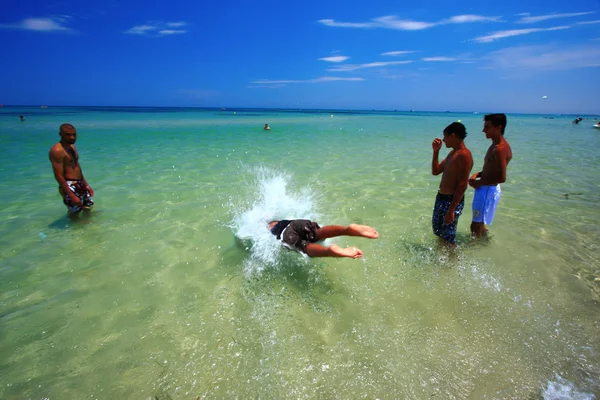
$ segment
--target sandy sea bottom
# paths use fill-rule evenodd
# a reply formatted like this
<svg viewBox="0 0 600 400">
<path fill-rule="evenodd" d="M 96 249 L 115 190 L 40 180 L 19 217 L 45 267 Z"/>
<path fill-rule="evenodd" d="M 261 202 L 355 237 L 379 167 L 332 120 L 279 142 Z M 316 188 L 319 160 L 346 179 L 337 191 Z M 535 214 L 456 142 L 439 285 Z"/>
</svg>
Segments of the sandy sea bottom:
<svg viewBox="0 0 600 400">
<path fill-rule="evenodd" d="M 597 398 L 600 391 L 599 321 L 600 267 L 597 259 L 600 219 L 596 148 L 600 137 L 565 118 L 549 120 L 533 116 L 510 116 L 506 134 L 515 154 L 489 240 L 472 241 L 468 231 L 472 190 L 467 191 L 465 210 L 459 221 L 458 250 L 454 255 L 442 251 L 431 231 L 431 212 L 439 179 L 430 175 L 431 141 L 449 123 L 460 118 L 470 132 L 467 141 L 479 170 L 488 143 L 482 135 L 480 115 L 335 115 L 325 114 L 184 112 L 142 113 L 66 109 L 28 118 L 26 124 L 0 118 L 2 158 L 0 254 L 0 398 L 136 398 L 147 399 L 246 398 L 548 398 Z M 376 227 L 381 236 L 376 240 L 341 237 L 328 242 L 362 248 L 364 259 L 309 259 L 282 249 L 260 227 L 261 221 L 284 218 L 312 218 L 323 224 L 363 223 Z M 66 120 L 78 127 L 78 147 L 84 172 L 96 192 L 96 207 L 89 216 L 74 223 L 66 218 L 46 154 L 57 138 L 57 126 Z M 268 134 L 261 129 L 266 122 L 273 128 Z"/>
</svg>

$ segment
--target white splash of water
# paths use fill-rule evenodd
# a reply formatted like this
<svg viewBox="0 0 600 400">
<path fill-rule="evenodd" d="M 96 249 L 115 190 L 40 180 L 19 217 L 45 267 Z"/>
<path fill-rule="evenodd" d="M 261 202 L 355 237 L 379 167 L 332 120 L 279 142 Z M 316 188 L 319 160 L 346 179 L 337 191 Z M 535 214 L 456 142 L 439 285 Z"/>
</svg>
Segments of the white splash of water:
<svg viewBox="0 0 600 400">
<path fill-rule="evenodd" d="M 555 381 L 549 381 L 543 389 L 543 400 L 592 400 L 596 398 L 593 394 L 579 391 L 577 387 L 571 382 L 557 375 Z"/>
<path fill-rule="evenodd" d="M 246 275 L 262 272 L 266 267 L 276 266 L 281 258 L 281 252 L 287 252 L 267 228 L 269 221 L 285 219 L 317 219 L 318 215 L 315 211 L 315 194 L 310 187 L 295 188 L 292 177 L 286 173 L 276 171 L 263 167 L 259 167 L 252 170 L 253 178 L 250 189 L 249 199 L 232 199 L 231 204 L 233 218 L 230 225 L 235 235 L 249 252 L 249 256 L 244 262 L 244 268 Z"/>
</svg>

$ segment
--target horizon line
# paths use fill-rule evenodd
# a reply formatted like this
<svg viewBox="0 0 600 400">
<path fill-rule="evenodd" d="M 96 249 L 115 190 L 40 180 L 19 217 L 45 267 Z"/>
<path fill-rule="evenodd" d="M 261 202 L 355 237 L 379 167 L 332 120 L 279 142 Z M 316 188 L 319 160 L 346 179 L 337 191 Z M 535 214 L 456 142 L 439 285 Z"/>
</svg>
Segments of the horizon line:
<svg viewBox="0 0 600 400">
<path fill-rule="evenodd" d="M 467 111 L 435 110 L 416 110 L 410 109 L 406 110 L 390 109 L 362 109 L 340 108 L 299 108 L 277 107 L 230 107 L 208 106 L 118 106 L 96 105 L 17 105 L 0 104 L 0 111 L 6 107 L 12 108 L 15 107 L 40 108 L 47 109 L 52 107 L 67 108 L 153 108 L 158 109 L 162 108 L 181 109 L 198 109 L 222 111 L 259 110 L 299 111 L 305 111 L 328 112 L 334 111 L 341 112 L 383 112 L 392 113 L 396 112 L 403 113 L 467 113 L 475 115 L 482 115 L 494 113 L 498 111 L 483 111 L 471 110 Z M 586 113 L 563 113 L 551 112 L 545 113 L 533 112 L 503 112 L 506 114 L 522 114 L 545 115 L 582 115 L 599 116 L 600 114 Z"/>
</svg>

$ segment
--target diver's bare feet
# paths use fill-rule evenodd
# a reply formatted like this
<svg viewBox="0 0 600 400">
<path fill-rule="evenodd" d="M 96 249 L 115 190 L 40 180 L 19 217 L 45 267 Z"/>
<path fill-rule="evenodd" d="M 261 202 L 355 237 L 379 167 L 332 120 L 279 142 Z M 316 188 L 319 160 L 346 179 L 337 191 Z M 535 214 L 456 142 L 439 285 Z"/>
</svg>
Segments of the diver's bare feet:
<svg viewBox="0 0 600 400">
<path fill-rule="evenodd" d="M 348 236 L 357 236 L 375 239 L 379 237 L 378 232 L 373 228 L 369 226 L 363 225 L 353 224 L 348 225 Z"/>
<path fill-rule="evenodd" d="M 361 250 L 355 247 L 342 248 L 336 244 L 332 244 L 330 247 L 331 252 L 340 257 L 357 258 L 361 258 L 363 254 Z"/>
</svg>

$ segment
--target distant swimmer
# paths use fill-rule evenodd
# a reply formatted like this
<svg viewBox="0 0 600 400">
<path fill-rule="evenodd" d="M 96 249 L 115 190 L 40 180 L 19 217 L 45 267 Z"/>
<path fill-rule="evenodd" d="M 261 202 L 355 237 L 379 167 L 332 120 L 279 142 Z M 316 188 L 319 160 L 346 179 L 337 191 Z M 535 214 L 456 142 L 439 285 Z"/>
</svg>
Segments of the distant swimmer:
<svg viewBox="0 0 600 400">
<path fill-rule="evenodd" d="M 59 185 L 59 192 L 63 198 L 64 203 L 68 209 L 69 216 L 74 217 L 82 211 L 90 209 L 94 204 L 91 198 L 94 196 L 94 192 L 85 179 L 83 175 L 79 161 L 79 156 L 75 146 L 76 138 L 77 134 L 74 126 L 70 124 L 61 124 L 59 132 L 61 140 L 50 149 L 49 156 L 52 166 L 55 178 Z"/>
<path fill-rule="evenodd" d="M 315 222 L 303 219 L 291 220 L 270 221 L 267 228 L 274 234 L 284 247 L 301 252 L 311 257 L 338 257 L 361 258 L 363 254 L 361 250 L 355 247 L 342 248 L 334 243 L 328 247 L 315 243 L 329 238 L 343 236 L 353 236 L 374 239 L 379 237 L 378 232 L 373 228 L 365 225 L 351 224 L 347 226 L 332 225 L 321 227 Z"/>
<path fill-rule="evenodd" d="M 501 193 L 500 184 L 506 182 L 507 166 L 512 158 L 512 151 L 510 146 L 504 138 L 504 133 L 507 122 L 506 114 L 489 114 L 484 116 L 484 124 L 483 131 L 488 139 L 493 140 L 485 156 L 484 163 L 482 171 L 472 175 L 469 179 L 469 185 L 475 189 L 475 193 L 472 205 L 472 210 L 473 214 L 471 228 L 472 235 L 476 237 L 481 237 L 487 233 L 486 225 L 490 225 L 494 218 L 496 207 L 499 202 Z"/>
<path fill-rule="evenodd" d="M 469 174 L 473 165 L 472 154 L 463 142 L 467 134 L 464 124 L 455 122 L 446 127 L 443 132 L 443 139 L 435 138 L 432 143 L 433 152 L 432 165 L 432 175 L 438 175 L 442 172 L 442 177 L 435 202 L 432 219 L 432 227 L 434 234 L 444 240 L 445 244 L 451 247 L 456 247 L 456 234 L 458 221 L 464 206 L 464 194 L 468 186 Z M 437 162 L 442 143 L 452 149 L 441 163 Z"/>
<path fill-rule="evenodd" d="M 26 121 L 26 118 L 22 115 L 20 115 L 20 120 L 22 121 Z"/>
<path fill-rule="evenodd" d="M 264 130 L 271 130 L 271 129 L 268 124 L 265 124 L 264 126 Z"/>
</svg>

